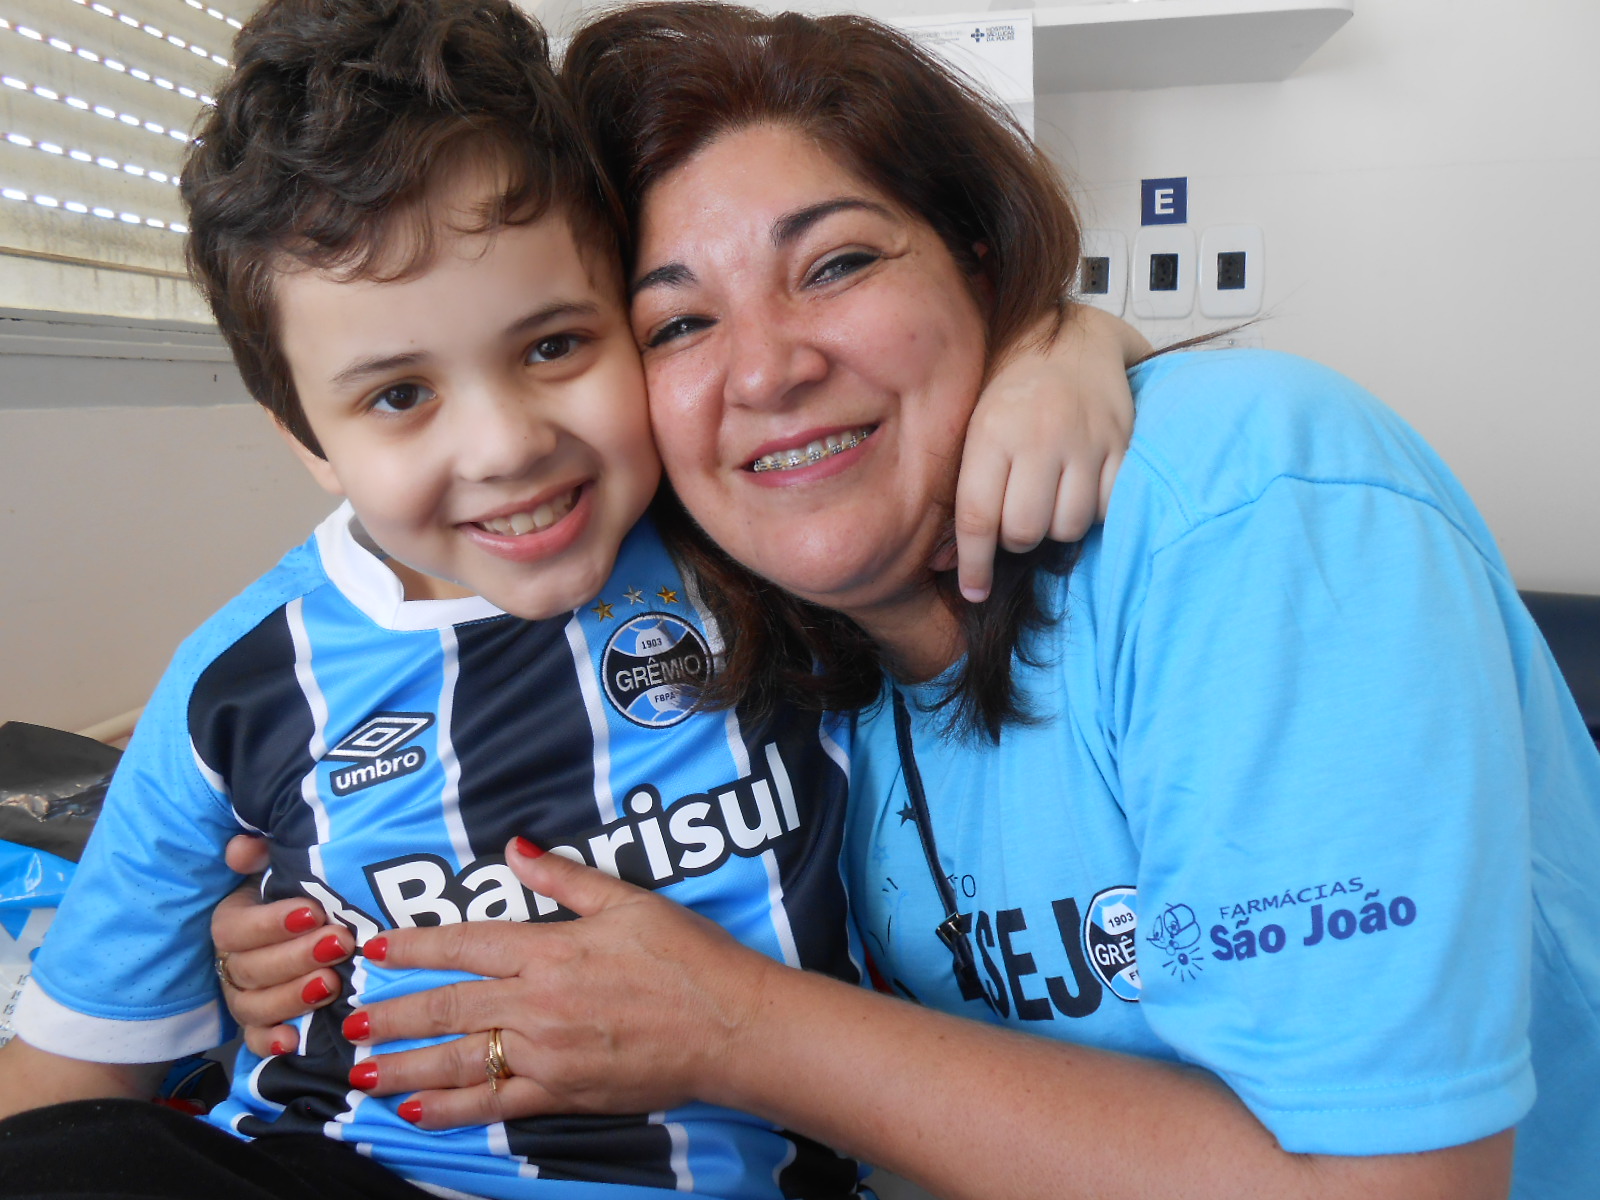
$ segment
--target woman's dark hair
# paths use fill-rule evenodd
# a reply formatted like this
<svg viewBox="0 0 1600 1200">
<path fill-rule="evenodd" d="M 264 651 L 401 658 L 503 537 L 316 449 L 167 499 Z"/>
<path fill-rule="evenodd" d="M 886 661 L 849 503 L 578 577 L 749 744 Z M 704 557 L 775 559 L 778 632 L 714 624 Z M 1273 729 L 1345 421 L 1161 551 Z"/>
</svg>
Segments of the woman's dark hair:
<svg viewBox="0 0 1600 1200">
<path fill-rule="evenodd" d="M 286 268 L 340 269 L 352 278 L 399 279 L 428 265 L 435 229 L 429 200 L 463 168 L 482 163 L 500 169 L 499 190 L 461 233 L 536 221 L 552 210 L 567 218 L 575 239 L 604 270 L 617 260 L 620 215 L 550 63 L 545 32 L 509 0 L 270 0 L 243 26 L 234 43 L 235 68 L 200 121 L 181 174 L 181 192 L 189 213 L 188 262 L 252 395 L 309 449 L 321 452 L 304 414 L 277 334 L 273 281 Z"/>
<path fill-rule="evenodd" d="M 1057 330 L 1079 251 L 1079 228 L 1060 178 L 1002 107 L 954 74 L 904 34 L 863 16 L 769 15 L 730 5 L 687 0 L 631 6 L 606 14 L 577 31 L 561 71 L 634 230 L 650 187 L 720 135 L 756 123 L 777 123 L 800 130 L 938 233 L 962 269 L 987 281 L 987 346 L 991 362 L 1053 313 Z M 666 491 L 656 509 L 665 536 L 696 577 L 726 644 L 724 665 L 705 693 L 706 703 L 856 708 L 878 699 L 882 680 L 878 648 L 858 625 L 839 613 L 799 600 L 734 562 L 697 526 Z M 967 656 L 946 695 L 955 728 L 998 736 L 1002 724 L 1028 716 L 1011 675 L 1013 653 L 1026 653 L 1026 635 L 1048 622 L 1034 587 L 1039 567 L 1065 571 L 1068 555 L 1058 546 L 1019 556 L 1001 554 L 991 599 L 974 607 L 960 598 L 952 571 L 941 575 L 938 587 L 966 637 Z"/>
</svg>

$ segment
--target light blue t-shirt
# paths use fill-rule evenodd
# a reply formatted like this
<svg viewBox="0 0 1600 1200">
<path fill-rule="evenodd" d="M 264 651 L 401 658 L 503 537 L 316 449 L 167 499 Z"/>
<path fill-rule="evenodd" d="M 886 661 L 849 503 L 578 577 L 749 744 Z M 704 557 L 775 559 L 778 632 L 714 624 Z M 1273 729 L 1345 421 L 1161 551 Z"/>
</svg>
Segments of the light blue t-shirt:
<svg viewBox="0 0 1600 1200">
<path fill-rule="evenodd" d="M 1338 374 L 1286 355 L 1217 351 L 1161 357 L 1136 370 L 1137 427 L 1102 529 L 1089 536 L 1070 578 L 1043 583 L 1057 621 L 1016 674 L 1041 722 L 1006 728 L 1000 744 L 946 739 L 933 688 L 909 689 L 913 744 L 942 864 L 957 896 L 982 988 L 961 989 L 934 926 L 944 917 L 911 813 L 889 704 L 864 718 L 858 732 L 847 862 L 855 909 L 882 984 L 931 1006 L 1061 1039 L 1204 1066 L 1222 1078 L 1290 1152 L 1373 1154 L 1428 1150 L 1484 1137 L 1518 1123 L 1516 1197 L 1600 1197 L 1600 758 L 1482 520 L 1443 464 L 1395 414 Z"/>
</svg>

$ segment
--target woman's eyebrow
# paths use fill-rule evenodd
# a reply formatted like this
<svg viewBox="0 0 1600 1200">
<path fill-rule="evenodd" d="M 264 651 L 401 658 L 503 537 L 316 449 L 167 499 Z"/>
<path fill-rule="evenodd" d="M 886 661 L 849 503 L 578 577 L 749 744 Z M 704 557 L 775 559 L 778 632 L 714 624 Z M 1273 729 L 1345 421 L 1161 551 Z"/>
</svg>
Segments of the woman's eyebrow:
<svg viewBox="0 0 1600 1200">
<path fill-rule="evenodd" d="M 630 300 L 646 289 L 659 286 L 674 287 L 692 284 L 697 280 L 694 273 L 682 263 L 672 262 L 656 268 L 644 274 L 629 287 L 628 294 Z"/>
<path fill-rule="evenodd" d="M 774 246 L 781 249 L 803 234 L 816 223 L 840 211 L 864 210 L 888 217 L 893 215 L 887 206 L 858 197 L 841 197 L 802 208 L 779 218 L 772 226 L 772 238 Z"/>
</svg>

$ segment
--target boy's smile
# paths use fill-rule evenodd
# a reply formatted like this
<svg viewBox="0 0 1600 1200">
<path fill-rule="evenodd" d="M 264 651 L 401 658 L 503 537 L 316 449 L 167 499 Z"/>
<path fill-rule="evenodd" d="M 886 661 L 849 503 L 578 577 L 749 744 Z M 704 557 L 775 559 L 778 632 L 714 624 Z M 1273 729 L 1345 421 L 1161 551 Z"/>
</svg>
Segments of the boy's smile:
<svg viewBox="0 0 1600 1200">
<path fill-rule="evenodd" d="M 580 606 L 599 591 L 611 571 L 619 543 L 646 508 L 660 476 L 650 433 L 641 371 L 626 312 L 606 267 L 579 249 L 563 216 L 555 214 L 477 235 L 435 227 L 435 253 L 421 271 L 392 282 L 342 278 L 336 273 L 308 270 L 280 274 L 275 281 L 280 336 L 305 415 L 327 458 L 292 444 L 323 487 L 350 500 L 367 534 L 386 552 L 408 599 L 441 599 L 476 594 L 523 618 L 546 618 Z M 434 210 L 464 214 L 484 188 L 465 186 Z"/>
</svg>

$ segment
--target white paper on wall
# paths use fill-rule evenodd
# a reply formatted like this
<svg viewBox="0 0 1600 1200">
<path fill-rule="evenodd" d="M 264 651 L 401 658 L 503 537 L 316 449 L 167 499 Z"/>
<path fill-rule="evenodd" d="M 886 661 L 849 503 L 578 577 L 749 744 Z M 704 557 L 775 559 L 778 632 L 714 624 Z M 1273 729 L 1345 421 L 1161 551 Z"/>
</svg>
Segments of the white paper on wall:
<svg viewBox="0 0 1600 1200">
<path fill-rule="evenodd" d="M 1031 9 L 963 14 L 945 14 L 935 17 L 893 19 L 895 24 L 973 79 L 1009 107 L 1031 139 L 1034 133 L 1033 16 Z"/>
</svg>

